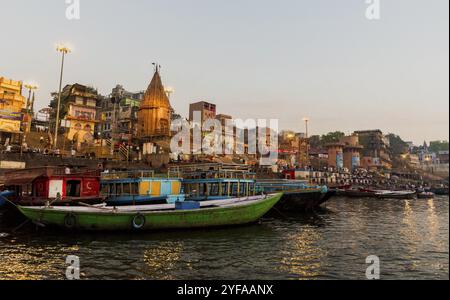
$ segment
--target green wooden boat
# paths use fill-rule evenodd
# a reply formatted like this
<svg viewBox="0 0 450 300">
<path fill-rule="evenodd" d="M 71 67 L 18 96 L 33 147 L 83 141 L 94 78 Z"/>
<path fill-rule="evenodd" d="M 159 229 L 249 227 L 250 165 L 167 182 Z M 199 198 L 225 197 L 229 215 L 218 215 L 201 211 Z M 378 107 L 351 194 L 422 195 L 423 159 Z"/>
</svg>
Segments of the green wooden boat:
<svg viewBox="0 0 450 300">
<path fill-rule="evenodd" d="M 255 222 L 267 213 L 282 197 L 282 193 L 276 194 L 233 199 L 198 202 L 190 202 L 171 204 L 137 206 L 111 207 L 100 206 L 72 207 L 28 207 L 18 206 L 19 211 L 36 224 L 56 226 L 72 230 L 104 231 L 141 230 L 176 229 L 204 228 L 220 226 L 241 225 Z M 200 208 L 185 208 L 190 204 L 197 204 Z"/>
</svg>

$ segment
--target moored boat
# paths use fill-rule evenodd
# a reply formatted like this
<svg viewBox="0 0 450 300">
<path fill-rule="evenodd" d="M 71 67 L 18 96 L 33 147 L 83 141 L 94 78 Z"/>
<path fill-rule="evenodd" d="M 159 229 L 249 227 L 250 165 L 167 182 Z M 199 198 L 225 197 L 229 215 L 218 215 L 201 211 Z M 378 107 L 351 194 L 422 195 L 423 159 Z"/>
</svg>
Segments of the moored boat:
<svg viewBox="0 0 450 300">
<path fill-rule="evenodd" d="M 151 205 L 142 206 L 106 207 L 102 206 L 80 207 L 30 207 L 18 206 L 19 211 L 36 224 L 57 226 L 62 228 L 74 230 L 103 231 L 142 230 L 173 229 L 185 229 L 247 224 L 257 221 L 269 211 L 280 199 L 283 194 L 274 194 L 274 195 L 232 199 L 220 201 L 188 202 L 180 202 L 173 204 Z"/>
<path fill-rule="evenodd" d="M 12 192 L 7 190 L 5 191 L 0 191 L 0 207 L 4 206 L 9 200 L 8 197 L 12 196 L 13 194 L 14 196 L 14 192 Z"/>
<path fill-rule="evenodd" d="M 434 187 L 436 188 L 432 188 L 431 191 L 432 192 L 436 195 L 449 195 L 449 188 L 447 187 Z"/>
<path fill-rule="evenodd" d="M 14 193 L 8 196 L 8 200 L 16 205 L 37 206 L 41 206 L 49 203 L 54 206 L 63 205 L 77 205 L 80 203 L 95 204 L 103 202 L 104 198 L 100 194 L 100 172 L 96 170 L 75 170 L 65 167 L 44 167 L 40 168 L 33 168 L 11 171 L 6 174 L 5 188 Z"/>
<path fill-rule="evenodd" d="M 371 198 L 376 197 L 376 195 L 377 191 L 369 189 L 359 188 L 355 189 L 338 189 L 337 191 L 337 195 L 339 196 L 351 198 Z"/>
<path fill-rule="evenodd" d="M 292 180 L 259 180 L 258 184 L 264 193 L 271 193 L 282 192 L 283 196 L 280 201 L 276 206 L 276 208 L 286 211 L 310 211 L 315 209 L 333 197 L 334 193 L 325 186 L 313 186 L 304 181 Z"/>
<path fill-rule="evenodd" d="M 101 195 L 105 197 L 107 205 L 113 206 L 140 205 L 153 204 L 165 204 L 184 201 L 186 197 L 181 192 L 181 179 L 177 178 L 157 177 L 153 171 L 134 171 L 130 172 L 121 172 L 103 173 L 101 183 Z"/>
<path fill-rule="evenodd" d="M 414 199 L 416 196 L 416 192 L 414 191 L 378 191 L 375 193 L 375 197 L 383 199 Z"/>
<path fill-rule="evenodd" d="M 431 192 L 421 192 L 417 193 L 417 198 L 420 199 L 433 199 L 435 196 L 435 194 Z"/>
</svg>

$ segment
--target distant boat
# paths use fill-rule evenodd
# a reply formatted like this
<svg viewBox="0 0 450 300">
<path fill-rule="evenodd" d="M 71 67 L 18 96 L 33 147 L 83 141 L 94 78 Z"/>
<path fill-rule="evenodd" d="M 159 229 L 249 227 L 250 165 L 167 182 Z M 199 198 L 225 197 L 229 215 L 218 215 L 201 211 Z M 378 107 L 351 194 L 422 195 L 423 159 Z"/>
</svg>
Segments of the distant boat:
<svg viewBox="0 0 450 300">
<path fill-rule="evenodd" d="M 241 225 L 255 222 L 267 213 L 280 199 L 283 194 L 276 194 L 268 196 L 258 196 L 245 198 L 229 199 L 223 201 L 183 202 L 172 204 L 114 207 L 97 206 L 81 207 L 27 207 L 19 206 L 18 209 L 28 218 L 38 225 L 51 225 L 72 230 L 103 231 L 112 231 L 174 229 L 206 228 L 210 227 L 234 225 Z"/>
<path fill-rule="evenodd" d="M 433 199 L 435 196 L 435 194 L 431 192 L 421 192 L 417 193 L 417 198 L 420 199 Z"/>
<path fill-rule="evenodd" d="M 356 189 L 338 190 L 338 195 L 340 196 L 352 198 L 370 198 L 391 199 L 414 199 L 416 195 L 416 191 L 402 191 L 380 190 L 360 188 Z"/>
<path fill-rule="evenodd" d="M 376 195 L 377 191 L 368 189 L 359 188 L 357 189 L 341 189 L 337 190 L 337 195 L 340 196 L 352 198 L 366 198 L 370 197 L 371 198 L 376 197 Z"/>
<path fill-rule="evenodd" d="M 436 195 L 449 195 L 449 188 L 447 187 L 439 187 L 435 188 L 432 188 L 431 191 L 432 192 Z"/>
<path fill-rule="evenodd" d="M 375 197 L 383 199 L 414 199 L 416 196 L 416 192 L 414 191 L 410 191 L 406 190 L 408 191 L 378 191 L 375 193 Z"/>
</svg>

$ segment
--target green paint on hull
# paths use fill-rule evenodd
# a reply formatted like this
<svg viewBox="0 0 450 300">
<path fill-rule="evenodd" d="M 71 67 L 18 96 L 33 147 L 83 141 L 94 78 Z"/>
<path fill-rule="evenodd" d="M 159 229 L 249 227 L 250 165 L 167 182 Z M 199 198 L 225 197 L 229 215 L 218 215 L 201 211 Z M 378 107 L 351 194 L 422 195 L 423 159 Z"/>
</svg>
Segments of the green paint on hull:
<svg viewBox="0 0 450 300">
<path fill-rule="evenodd" d="M 165 211 L 143 212 L 138 213 L 134 212 L 104 212 L 100 213 L 86 212 L 79 212 L 73 213 L 47 209 L 35 209 L 24 207 L 17 207 L 25 216 L 33 221 L 46 225 L 53 225 L 66 228 L 65 222 L 67 216 L 75 220 L 74 226 L 69 229 L 96 231 L 110 231 L 133 230 L 133 221 L 136 216 L 139 218 L 145 217 L 145 224 L 140 230 L 173 229 L 185 229 L 247 224 L 255 222 L 267 213 L 280 199 L 283 194 L 278 194 L 260 201 L 255 202 L 244 205 L 239 205 L 227 207 L 205 208 L 195 210 L 177 211 Z"/>
</svg>

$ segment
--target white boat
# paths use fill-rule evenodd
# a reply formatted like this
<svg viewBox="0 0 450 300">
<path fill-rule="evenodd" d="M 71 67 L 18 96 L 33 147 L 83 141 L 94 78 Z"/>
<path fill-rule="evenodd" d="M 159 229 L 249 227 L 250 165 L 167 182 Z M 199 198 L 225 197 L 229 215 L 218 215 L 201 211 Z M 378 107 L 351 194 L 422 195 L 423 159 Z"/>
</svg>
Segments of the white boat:
<svg viewBox="0 0 450 300">
<path fill-rule="evenodd" d="M 414 199 L 416 195 L 416 192 L 411 190 L 401 191 L 396 191 L 380 190 L 382 191 L 377 191 L 376 190 L 375 197 L 379 198 L 388 199 Z"/>
</svg>

